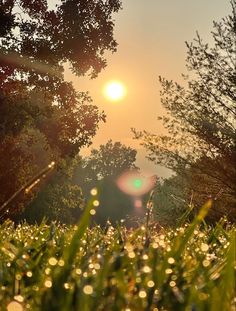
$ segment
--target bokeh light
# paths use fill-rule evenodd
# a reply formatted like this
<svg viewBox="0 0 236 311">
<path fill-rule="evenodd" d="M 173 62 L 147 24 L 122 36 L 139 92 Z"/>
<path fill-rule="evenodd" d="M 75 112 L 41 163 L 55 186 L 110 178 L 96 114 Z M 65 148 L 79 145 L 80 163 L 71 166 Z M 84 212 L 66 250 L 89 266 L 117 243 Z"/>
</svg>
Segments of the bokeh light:
<svg viewBox="0 0 236 311">
<path fill-rule="evenodd" d="M 15 301 L 10 302 L 7 306 L 7 311 L 23 311 L 23 308 L 21 304 Z"/>
</svg>

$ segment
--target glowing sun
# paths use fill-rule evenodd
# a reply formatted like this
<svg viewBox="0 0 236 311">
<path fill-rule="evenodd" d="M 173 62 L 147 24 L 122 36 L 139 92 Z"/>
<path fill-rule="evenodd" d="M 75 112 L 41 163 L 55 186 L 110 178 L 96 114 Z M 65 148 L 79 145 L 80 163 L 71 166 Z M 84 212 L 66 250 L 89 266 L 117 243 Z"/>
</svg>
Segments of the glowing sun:
<svg viewBox="0 0 236 311">
<path fill-rule="evenodd" d="M 121 100 L 125 97 L 126 93 L 126 90 L 123 84 L 119 81 L 111 81 L 106 84 L 104 89 L 104 93 L 107 98 L 112 101 L 117 101 Z"/>
</svg>

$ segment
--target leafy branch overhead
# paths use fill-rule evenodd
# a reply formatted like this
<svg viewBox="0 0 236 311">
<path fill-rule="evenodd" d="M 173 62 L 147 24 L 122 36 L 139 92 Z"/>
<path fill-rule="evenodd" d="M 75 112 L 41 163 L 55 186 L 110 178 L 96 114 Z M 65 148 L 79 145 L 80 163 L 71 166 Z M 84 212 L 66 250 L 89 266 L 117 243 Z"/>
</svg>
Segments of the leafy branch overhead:
<svg viewBox="0 0 236 311">
<path fill-rule="evenodd" d="M 94 77 L 105 67 L 106 63 L 103 53 L 107 50 L 116 51 L 117 44 L 113 37 L 113 33 L 114 23 L 112 14 L 120 9 L 121 4 L 119 0 L 107 1 L 90 1 L 66 0 L 59 2 L 54 9 L 50 9 L 49 2 L 45 0 L 33 1 L 18 0 L 12 1 L 4 0 L 0 2 L 1 39 L 2 45 L 1 52 L 3 59 L 9 59 L 13 52 L 20 56 L 12 67 L 8 63 L 8 69 L 13 71 L 17 69 L 31 75 L 29 79 L 32 83 L 40 77 L 53 83 L 55 78 L 51 74 L 53 69 L 60 74 L 63 70 L 63 63 L 69 62 L 72 69 L 77 75 L 83 75 L 91 69 L 91 76 Z M 26 65 L 23 61 L 19 65 L 20 58 L 26 59 Z M 39 75 L 38 70 L 41 66 L 42 69 Z M 50 69 L 46 67 L 49 65 Z"/>
<path fill-rule="evenodd" d="M 100 112 L 87 93 L 78 92 L 71 82 L 66 81 L 64 76 L 65 64 L 77 77 L 87 74 L 94 79 L 102 69 L 106 67 L 105 51 L 116 52 L 117 43 L 113 37 L 114 23 L 114 14 L 120 10 L 122 3 L 118 0 L 103 1 L 105 0 L 92 1 L 66 0 L 53 2 L 44 0 L 33 1 L 23 0 L 0 0 L 0 161 L 8 164 L 4 171 L 0 173 L 0 178 L 5 185 L 4 179 L 11 180 L 10 184 L 22 184 L 53 159 L 59 162 L 63 159 L 74 157 L 82 147 L 90 145 L 100 123 L 105 121 L 105 112 Z M 17 158 L 17 152 L 22 155 L 21 168 L 14 170 L 21 172 L 22 175 L 12 174 L 11 166 Z M 8 198 L 17 187 L 16 188 L 8 187 L 2 191 L 3 201 Z M 4 150 L 9 146 L 13 152 L 10 159 Z M 14 149 L 7 143 L 16 144 Z M 25 160 L 31 158 L 31 163 Z"/>
</svg>

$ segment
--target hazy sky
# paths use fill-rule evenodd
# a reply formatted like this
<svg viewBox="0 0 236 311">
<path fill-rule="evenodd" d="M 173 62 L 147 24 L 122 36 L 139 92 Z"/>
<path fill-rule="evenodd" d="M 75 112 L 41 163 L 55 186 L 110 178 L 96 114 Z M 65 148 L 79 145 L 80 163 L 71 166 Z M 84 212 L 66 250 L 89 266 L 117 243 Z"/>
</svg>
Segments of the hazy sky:
<svg viewBox="0 0 236 311">
<path fill-rule="evenodd" d="M 228 14 L 231 10 L 229 0 L 123 0 L 123 10 L 114 16 L 115 22 L 115 31 L 114 35 L 119 45 L 116 53 L 107 55 L 107 66 L 96 79 L 90 81 L 87 77 L 76 78 L 67 72 L 67 78 L 73 81 L 75 86 L 81 91 L 89 91 L 96 105 L 107 114 L 107 122 L 101 125 L 91 147 L 97 148 L 100 144 L 104 144 L 110 138 L 138 149 L 138 159 L 137 164 L 144 169 L 150 169 L 158 175 L 163 175 L 165 171 L 144 160 L 145 153 L 134 140 L 130 128 L 145 129 L 157 133 L 161 133 L 161 125 L 157 120 L 157 116 L 163 113 L 160 102 L 158 76 L 160 75 L 170 79 L 181 81 L 181 73 L 185 72 L 185 64 L 186 52 L 185 41 L 192 41 L 198 31 L 204 40 L 208 42 L 211 40 L 212 20 L 218 20 Z M 127 96 L 120 102 L 109 102 L 104 96 L 102 91 L 105 83 L 116 78 L 123 82 L 127 89 Z"/>
</svg>

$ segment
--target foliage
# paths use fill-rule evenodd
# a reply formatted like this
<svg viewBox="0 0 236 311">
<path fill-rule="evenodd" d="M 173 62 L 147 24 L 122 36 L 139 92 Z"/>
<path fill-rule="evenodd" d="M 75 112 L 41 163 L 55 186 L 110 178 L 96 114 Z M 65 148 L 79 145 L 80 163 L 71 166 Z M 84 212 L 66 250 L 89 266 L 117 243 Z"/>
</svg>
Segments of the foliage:
<svg viewBox="0 0 236 311">
<path fill-rule="evenodd" d="M 1 115 L 2 122 L 11 115 L 8 101 L 12 99 L 16 106 L 13 111 L 18 121 L 18 132 L 29 118 L 48 138 L 50 144 L 55 145 L 61 150 L 62 154 L 76 153 L 81 146 L 87 145 L 95 133 L 98 121 L 104 118 L 103 114 L 99 114 L 97 108 L 90 104 L 90 98 L 85 94 L 76 92 L 71 83 L 64 81 L 64 64 L 69 63 L 72 71 L 78 75 L 83 75 L 91 69 L 91 75 L 96 76 L 106 63 L 103 55 L 105 50 L 115 51 L 117 45 L 113 38 L 113 26 L 112 13 L 119 11 L 120 5 L 119 0 L 110 2 L 98 1 L 92 3 L 88 1 L 67 0 L 57 5 L 53 11 L 49 9 L 47 1 L 34 2 L 22 1 L 1 1 L 1 14 L 7 18 L 1 19 L 1 23 L 6 23 L 8 18 L 12 20 L 11 27 L 6 27 L 0 39 L 1 47 L 1 79 L 0 83 L 3 97 L 7 97 L 6 104 L 2 104 L 5 113 Z M 12 131 L 12 123 L 5 131 Z M 17 106 L 18 98 L 22 103 L 21 107 Z M 14 88 L 13 98 L 9 95 Z"/>
<path fill-rule="evenodd" d="M 236 218 L 235 210 L 236 198 L 226 191 L 222 192 L 215 180 L 206 174 L 201 173 L 197 170 L 193 169 L 186 169 L 184 173 L 175 175 L 158 183 L 155 190 L 155 213 L 159 223 L 165 226 L 172 226 L 176 224 L 176 219 L 181 219 L 186 212 L 191 220 L 202 205 L 210 198 L 214 200 L 214 205 L 207 215 L 207 221 L 213 223 L 225 216 L 232 221 L 235 222 Z"/>
<path fill-rule="evenodd" d="M 35 140 L 31 140 L 28 131 L 36 138 L 39 155 L 45 154 L 58 161 L 67 157 L 72 157 L 78 153 L 81 147 L 88 146 L 96 132 L 100 121 L 105 121 L 104 112 L 99 112 L 98 108 L 92 104 L 91 99 L 87 93 L 78 93 L 72 84 L 64 79 L 64 67 L 66 63 L 77 76 L 88 74 L 93 78 L 106 66 L 104 55 L 105 50 L 115 51 L 117 45 L 113 37 L 113 30 L 114 26 L 113 13 L 118 12 L 121 6 L 120 0 L 105 1 L 101 0 L 93 1 L 64 0 L 56 2 L 55 8 L 51 8 L 49 1 L 1 0 L 0 6 L 0 140 L 5 146 L 10 141 L 14 141 L 17 147 L 14 154 L 9 155 L 0 148 L 0 162 L 8 163 L 0 178 L 5 181 L 5 174 L 9 180 L 14 180 L 13 186 L 26 181 L 30 172 L 31 178 L 35 171 L 31 163 L 27 163 L 28 155 L 35 160 L 36 171 L 42 169 L 42 161 L 37 162 L 38 155 L 33 152 Z M 8 198 L 9 193 L 18 189 L 4 187 L 2 191 L 1 204 Z M 19 162 L 20 168 L 17 161 L 18 154 L 26 154 Z M 22 135 L 28 143 L 22 146 Z M 41 147 L 38 143 L 43 138 L 44 142 Z M 13 167 L 17 169 L 11 177 Z M 17 175 L 17 171 L 24 171 L 21 175 Z"/>
<path fill-rule="evenodd" d="M 111 139 L 104 145 L 100 145 L 99 149 L 92 149 L 90 156 L 84 159 L 83 167 L 84 171 L 88 172 L 88 176 L 85 176 L 85 180 L 89 182 L 102 179 L 108 177 L 116 177 L 127 170 L 136 169 L 135 163 L 136 159 L 137 151 L 134 149 L 118 142 L 114 142 L 114 144 Z M 89 174 L 91 172 L 91 177 Z"/>
<path fill-rule="evenodd" d="M 152 310 L 156 308 L 162 310 L 186 310 L 190 309 L 219 311 L 223 310 L 227 311 L 234 310 L 234 266 L 235 228 L 222 221 L 214 227 L 200 225 L 211 206 L 211 201 L 204 205 L 193 222 L 172 230 L 157 229 L 155 225 L 148 228 L 144 226 L 128 231 L 122 224 L 116 228 L 109 226 L 104 230 L 97 226 L 88 229 L 89 216 L 98 197 L 93 197 L 90 201 L 79 224 L 71 227 L 66 227 L 52 223 L 49 227 L 43 223 L 39 226 L 19 225 L 14 228 L 14 223 L 6 222 L 1 226 L 0 256 L 1 260 L 0 271 L 0 293 L 3 311 L 9 309 L 14 306 L 21 310 L 26 307 L 34 310 L 128 310 Z"/>
<path fill-rule="evenodd" d="M 111 176 L 103 179 L 98 182 L 97 186 L 99 190 L 99 208 L 96 213 L 94 217 L 94 222 L 104 227 L 105 227 L 108 220 L 109 220 L 111 224 L 115 224 L 123 219 L 126 219 L 128 215 L 130 218 L 135 216 L 134 213 L 134 204 L 131 196 L 126 194 L 119 189 L 116 183 L 116 179 Z M 134 224 L 132 218 L 129 222 L 129 225 Z"/>
<path fill-rule="evenodd" d="M 1 77 L 2 83 L 17 71 L 25 78 L 30 85 L 36 84 L 40 87 L 45 87 L 54 90 L 58 97 L 63 97 L 64 93 L 62 89 L 56 89 L 67 85 L 60 84 L 63 71 L 63 63 L 69 62 L 72 70 L 78 75 L 85 75 L 89 70 L 92 77 L 96 76 L 106 64 L 103 53 L 107 50 L 115 51 L 117 44 L 113 38 L 113 30 L 114 24 L 112 14 L 120 9 L 121 5 L 120 0 L 104 1 L 100 0 L 93 2 L 89 1 L 69 0 L 58 1 L 54 9 L 51 9 L 47 0 L 35 1 L 15 1 L 3 0 L 0 2 L 1 26 L 1 52 L 2 66 L 1 70 L 3 74 Z"/>
<path fill-rule="evenodd" d="M 10 135 L 8 136 L 0 142 L 1 168 L 0 179 L 2 183 L 0 198 L 0 203 L 6 202 L 14 194 L 26 184 L 34 177 L 38 175 L 39 171 L 39 168 L 46 168 L 51 161 L 53 155 L 49 153 L 52 151 L 48 147 L 44 136 L 38 131 L 28 129 L 23 131 L 17 138 Z M 27 194 L 22 192 L 21 194 L 17 196 L 18 201 L 14 200 L 7 207 L 8 211 L 1 208 L 1 221 L 7 211 L 8 217 L 10 213 L 13 215 L 20 211 L 20 210 L 29 199 L 33 197 L 33 192 L 29 191 Z M 8 207 L 12 207 L 10 212 Z"/>
<path fill-rule="evenodd" d="M 219 22 L 214 22 L 214 31 L 212 32 L 214 43 L 213 48 L 203 42 L 199 34 L 193 43 L 187 43 L 187 68 L 192 75 L 185 77 L 186 87 L 160 77 L 160 82 L 162 87 L 161 96 L 162 103 L 166 110 L 166 116 L 159 118 L 163 123 L 167 131 L 168 135 L 155 135 L 146 131 L 140 132 L 134 131 L 136 138 L 141 139 L 149 155 L 149 159 L 172 169 L 176 173 L 193 181 L 189 185 L 189 192 L 194 191 L 197 197 L 196 201 L 201 204 L 199 197 L 202 193 L 202 188 L 207 189 L 208 194 L 213 197 L 218 193 L 223 194 L 221 206 L 226 205 L 232 205 L 236 192 L 236 144 L 235 120 L 236 112 L 236 87 L 235 60 L 236 50 L 235 46 L 236 36 L 236 1 L 232 0 L 233 13 Z M 233 213 L 232 217 L 235 218 L 235 210 L 230 209 Z"/>
<path fill-rule="evenodd" d="M 23 212 L 14 217 L 14 220 L 18 222 L 25 220 L 29 223 L 36 223 L 40 224 L 44 219 L 48 222 L 56 221 L 69 224 L 77 222 L 82 213 L 84 202 L 81 188 L 78 184 L 74 183 L 73 178 L 75 169 L 81 161 L 81 158 L 78 156 L 74 158 L 62 161 L 59 169 L 50 179 L 50 184 L 42 186 L 40 191 L 28 205 L 23 208 Z"/>
<path fill-rule="evenodd" d="M 133 203 L 130 197 L 119 190 L 116 184 L 116 178 L 122 172 L 136 167 L 134 163 L 136 156 L 135 150 L 120 143 L 109 140 L 107 144 L 101 145 L 98 150 L 92 149 L 90 156 L 83 159 L 79 156 L 61 161 L 57 172 L 49 179 L 50 183 L 43 186 L 41 186 L 41 190 L 30 203 L 24 208 L 24 212 L 14 217 L 15 222 L 25 220 L 29 223 L 40 223 L 45 217 L 48 222 L 55 220 L 65 224 L 76 223 L 81 214 L 84 202 L 89 200 L 91 188 L 98 187 L 100 190 L 100 208 L 94 219 L 97 224 L 105 225 L 108 219 L 114 222 L 123 218 L 128 214 L 132 214 L 133 210 Z"/>
<path fill-rule="evenodd" d="M 83 191 L 86 200 L 88 200 L 90 196 L 90 190 L 95 187 L 100 188 L 100 194 L 99 198 L 100 202 L 100 208 L 95 217 L 96 222 L 104 225 L 108 218 L 112 223 L 123 218 L 128 214 L 131 214 L 133 209 L 133 203 L 130 197 L 119 190 L 116 184 L 117 177 L 128 170 L 138 169 L 135 164 L 137 151 L 134 149 L 123 144 L 109 140 L 106 144 L 102 145 L 97 149 L 92 149 L 90 156 L 84 158 L 81 163 L 75 171 L 74 182 L 80 185 Z"/>
<path fill-rule="evenodd" d="M 159 180 L 155 188 L 154 197 L 155 217 L 159 224 L 165 227 L 175 227 L 177 222 L 184 215 L 186 211 L 186 207 L 190 206 L 194 202 L 191 202 L 191 195 L 189 192 L 189 188 L 188 181 L 186 181 L 186 178 L 182 178 L 180 175 L 176 175 L 164 180 Z"/>
</svg>

